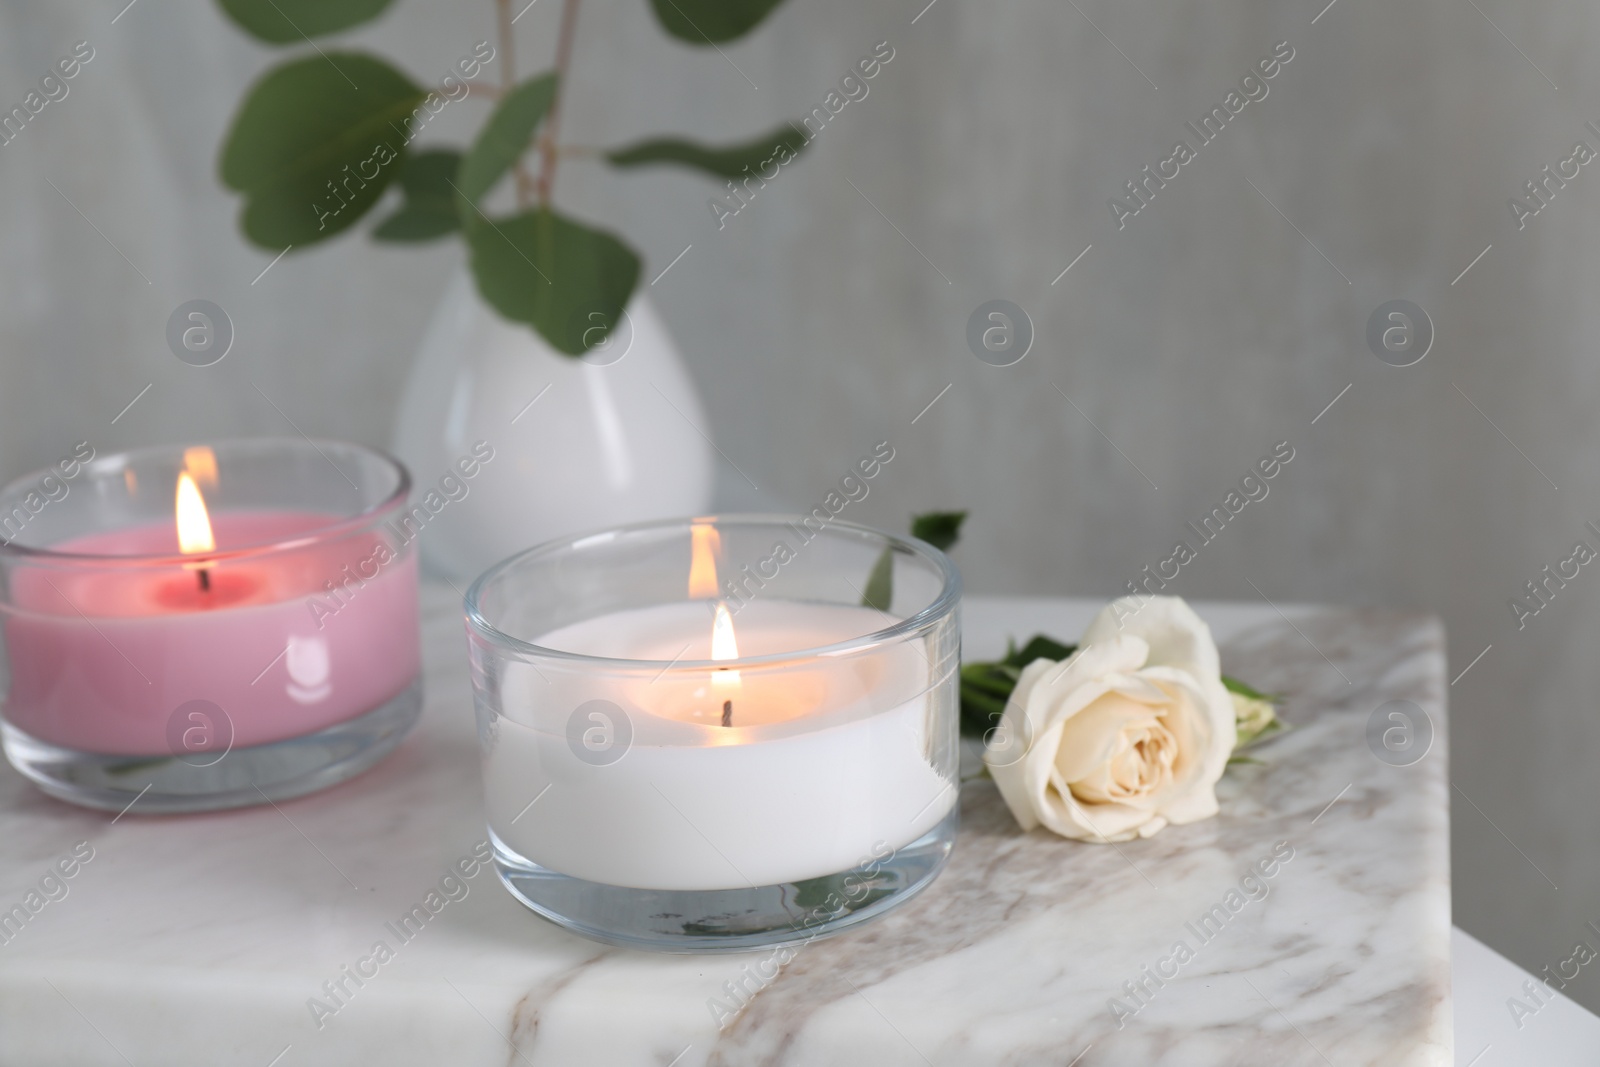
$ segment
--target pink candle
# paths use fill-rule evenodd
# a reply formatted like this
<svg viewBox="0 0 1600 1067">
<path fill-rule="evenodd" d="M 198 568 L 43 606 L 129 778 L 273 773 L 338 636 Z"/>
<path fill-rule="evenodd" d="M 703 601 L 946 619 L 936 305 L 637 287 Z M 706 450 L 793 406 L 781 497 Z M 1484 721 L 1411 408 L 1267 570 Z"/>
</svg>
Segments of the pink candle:
<svg viewBox="0 0 1600 1067">
<path fill-rule="evenodd" d="M 394 747 L 420 711 L 416 537 L 429 512 L 403 513 L 410 483 L 404 468 L 380 453 L 336 441 L 266 440 L 135 452 L 67 464 L 0 491 L 0 643 L 4 658 L 4 722 L 0 735 L 9 761 L 52 794 L 92 806 L 120 808 L 137 796 L 148 811 L 204 810 L 296 795 L 355 774 Z"/>
<path fill-rule="evenodd" d="M 212 521 L 220 557 L 207 566 L 209 589 L 201 589 L 195 570 L 170 562 L 179 552 L 174 523 L 154 524 L 79 538 L 54 547 L 61 553 L 169 558 L 147 566 L 28 569 L 16 575 L 11 616 L 4 624 L 12 671 L 5 718 L 35 739 L 84 752 L 133 755 L 171 754 L 167 727 L 175 708 L 197 698 L 216 703 L 231 721 L 235 748 L 267 743 L 310 733 L 354 717 L 396 695 L 416 678 L 420 664 L 415 552 L 380 566 L 382 535 L 371 533 L 285 553 L 227 559 L 230 546 L 294 542 L 336 523 L 334 516 L 287 512 L 218 513 Z M 346 565 L 364 583 L 358 587 L 342 574 Z M 330 581 L 345 589 L 333 598 L 325 586 Z"/>
</svg>

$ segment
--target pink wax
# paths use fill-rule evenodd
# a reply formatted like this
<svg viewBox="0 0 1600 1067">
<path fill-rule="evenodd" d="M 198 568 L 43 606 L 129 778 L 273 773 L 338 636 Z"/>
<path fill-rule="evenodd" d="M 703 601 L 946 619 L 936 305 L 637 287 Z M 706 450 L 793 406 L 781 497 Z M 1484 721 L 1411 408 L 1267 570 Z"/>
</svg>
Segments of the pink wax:
<svg viewBox="0 0 1600 1067">
<path fill-rule="evenodd" d="M 221 707 L 232 727 L 234 749 L 310 734 L 371 711 L 411 686 L 420 670 L 416 553 L 411 546 L 392 547 L 381 531 L 370 528 L 324 536 L 342 518 L 306 512 L 222 512 L 210 516 L 217 548 L 204 559 L 208 589 L 199 582 L 200 557 L 180 561 L 174 523 L 158 523 L 89 536 L 51 546 L 51 552 L 84 554 L 83 563 L 59 556 L 15 570 L 3 629 L 10 671 L 4 718 L 35 739 L 83 752 L 117 755 L 172 755 L 168 724 L 181 704 L 202 699 Z"/>
</svg>

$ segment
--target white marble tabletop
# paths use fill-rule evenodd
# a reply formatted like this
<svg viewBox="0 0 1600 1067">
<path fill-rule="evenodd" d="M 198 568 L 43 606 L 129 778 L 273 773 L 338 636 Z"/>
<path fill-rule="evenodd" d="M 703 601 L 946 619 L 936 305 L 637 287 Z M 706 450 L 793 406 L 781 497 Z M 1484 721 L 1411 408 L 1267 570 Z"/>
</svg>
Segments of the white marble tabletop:
<svg viewBox="0 0 1600 1067">
<path fill-rule="evenodd" d="M 1286 696 L 1285 717 L 1296 726 L 1223 779 L 1220 817 L 1113 848 L 1018 832 L 987 780 L 963 786 L 961 834 L 949 868 L 929 890 L 878 924 L 803 948 L 721 1032 L 707 1004 L 761 956 L 669 957 L 608 948 L 567 934 L 527 913 L 485 870 L 407 941 L 389 929 L 485 838 L 458 597 L 446 586 L 424 591 L 427 705 L 418 731 L 381 766 L 328 792 L 278 805 L 197 817 L 110 817 L 45 798 L 7 768 L 0 771 L 0 911 L 21 899 L 64 859 L 75 872 L 35 918 L 0 946 L 0 1067 L 105 1064 L 283 1066 L 356 1064 L 891 1064 L 1450 1064 L 1452 1057 L 1445 662 L 1441 627 L 1427 616 L 1347 610 L 1200 604 L 1222 643 L 1224 670 Z M 1094 608 L 1087 601 L 967 599 L 967 654 L 983 658 L 1038 629 L 1074 639 Z M 1371 711 L 1394 698 L 1420 704 L 1436 731 L 1429 754 L 1410 767 L 1386 766 L 1371 754 L 1364 736 Z M 1204 944 L 1189 929 L 1277 847 L 1293 857 Z M 1161 962 L 1182 939 L 1195 953 L 1119 1027 L 1107 1003 Z M 344 975 L 384 940 L 393 955 L 359 986 Z M 313 997 L 338 1010 L 313 1012 Z"/>
</svg>

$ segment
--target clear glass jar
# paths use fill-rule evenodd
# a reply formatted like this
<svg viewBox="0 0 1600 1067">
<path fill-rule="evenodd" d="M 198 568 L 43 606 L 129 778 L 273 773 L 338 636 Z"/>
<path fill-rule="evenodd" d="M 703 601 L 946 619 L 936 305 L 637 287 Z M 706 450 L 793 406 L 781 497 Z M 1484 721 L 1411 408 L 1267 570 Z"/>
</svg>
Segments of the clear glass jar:
<svg viewBox="0 0 1600 1067">
<path fill-rule="evenodd" d="M 372 765 L 396 745 L 421 712 L 415 516 L 403 511 L 411 480 L 402 466 L 382 453 L 344 442 L 297 439 L 232 440 L 211 445 L 156 447 L 96 458 L 86 443 L 54 465 L 0 489 L 0 656 L 5 701 L 0 734 L 9 762 L 53 796 L 94 807 L 149 813 L 221 809 L 298 795 L 336 783 Z"/>
<path fill-rule="evenodd" d="M 731 951 L 808 940 L 878 916 L 931 882 L 949 854 L 957 823 L 959 576 L 948 559 L 929 544 L 830 519 L 739 515 L 649 523 L 549 543 L 492 567 L 467 593 L 466 608 L 489 826 L 500 876 L 514 895 L 539 914 L 586 936 L 617 944 L 682 951 Z"/>
</svg>

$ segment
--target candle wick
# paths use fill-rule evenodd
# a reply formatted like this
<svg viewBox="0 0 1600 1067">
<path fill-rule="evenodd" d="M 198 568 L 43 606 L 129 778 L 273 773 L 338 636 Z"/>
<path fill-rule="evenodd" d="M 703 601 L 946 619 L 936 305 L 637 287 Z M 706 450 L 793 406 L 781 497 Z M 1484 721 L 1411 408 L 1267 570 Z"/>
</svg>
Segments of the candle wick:
<svg viewBox="0 0 1600 1067">
<path fill-rule="evenodd" d="M 732 727 L 732 715 L 733 707 L 731 699 L 725 700 L 723 705 L 721 725 L 724 727 Z"/>
<path fill-rule="evenodd" d="M 209 592 L 210 588 L 209 570 L 205 568 L 200 568 L 197 572 L 198 585 L 202 592 Z"/>
</svg>

